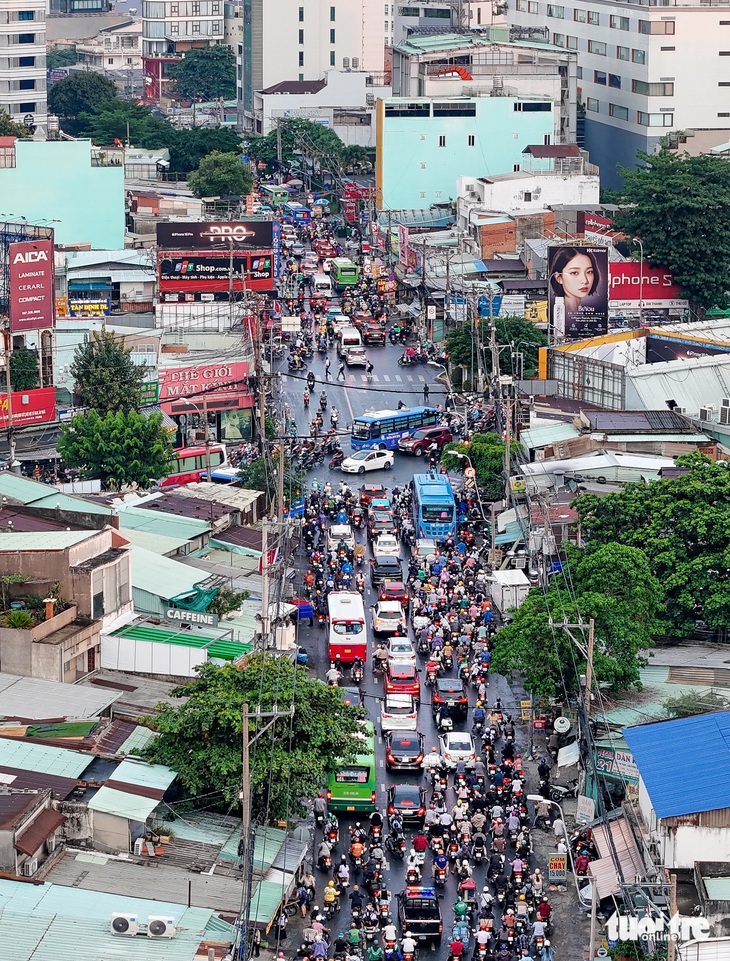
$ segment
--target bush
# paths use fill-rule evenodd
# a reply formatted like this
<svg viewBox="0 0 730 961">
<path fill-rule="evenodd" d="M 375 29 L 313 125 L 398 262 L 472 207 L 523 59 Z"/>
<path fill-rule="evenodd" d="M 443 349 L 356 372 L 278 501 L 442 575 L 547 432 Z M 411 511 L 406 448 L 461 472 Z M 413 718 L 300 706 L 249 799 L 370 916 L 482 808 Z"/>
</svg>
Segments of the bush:
<svg viewBox="0 0 730 961">
<path fill-rule="evenodd" d="M 11 610 L 6 614 L 5 619 L 7 626 L 14 629 L 25 630 L 32 628 L 34 625 L 34 618 L 28 611 L 22 610 Z"/>
</svg>

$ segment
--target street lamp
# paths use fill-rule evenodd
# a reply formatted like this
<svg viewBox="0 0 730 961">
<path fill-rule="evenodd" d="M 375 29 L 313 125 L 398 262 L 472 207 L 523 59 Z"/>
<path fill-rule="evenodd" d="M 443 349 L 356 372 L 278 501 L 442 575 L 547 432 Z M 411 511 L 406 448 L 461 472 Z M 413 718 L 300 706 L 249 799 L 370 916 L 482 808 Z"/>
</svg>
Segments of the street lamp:
<svg viewBox="0 0 730 961">
<path fill-rule="evenodd" d="M 211 471 L 210 444 L 208 424 L 208 415 L 207 398 L 204 394 L 203 399 L 203 407 L 202 411 L 194 402 L 187 398 L 181 398 L 184 403 L 192 407 L 197 411 L 198 415 L 202 417 L 204 423 L 205 439 L 205 452 L 206 478 L 208 482 L 212 482 Z"/>
<path fill-rule="evenodd" d="M 566 830 L 566 842 L 568 858 L 573 875 L 577 894 L 581 906 L 587 908 L 591 906 L 585 902 L 582 892 L 579 886 L 572 851 L 570 845 L 567 840 L 567 827 Z M 564 828 L 566 824 L 564 812 L 560 804 L 556 801 L 542 797 L 542 795 L 533 794 L 527 795 L 527 799 L 535 803 L 546 803 L 558 808 Z"/>
<path fill-rule="evenodd" d="M 644 249 L 642 240 L 638 237 L 634 237 L 632 241 L 634 245 L 638 245 L 640 249 L 640 287 L 639 310 L 639 315 L 640 327 L 643 327 L 643 291 L 644 275 L 643 271 L 644 259 Z"/>
</svg>

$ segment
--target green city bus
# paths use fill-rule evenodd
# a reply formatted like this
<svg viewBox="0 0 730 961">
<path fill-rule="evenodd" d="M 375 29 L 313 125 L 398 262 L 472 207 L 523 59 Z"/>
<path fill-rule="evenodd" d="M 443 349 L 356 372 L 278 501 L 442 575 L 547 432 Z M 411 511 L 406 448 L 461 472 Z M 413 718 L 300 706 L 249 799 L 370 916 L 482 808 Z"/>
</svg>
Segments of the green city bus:
<svg viewBox="0 0 730 961">
<path fill-rule="evenodd" d="M 283 185 L 261 184 L 259 187 L 259 192 L 262 200 L 268 201 L 270 205 L 274 206 L 283 204 L 287 202 L 291 199 L 291 192 Z"/>
<path fill-rule="evenodd" d="M 369 720 L 363 723 L 362 743 L 362 752 L 350 763 L 344 764 L 334 773 L 330 775 L 327 793 L 328 810 L 335 812 L 357 812 L 372 813 L 377 807 L 376 761 L 375 752 L 374 727 Z"/>
<path fill-rule="evenodd" d="M 334 279 L 335 286 L 339 291 L 349 286 L 353 286 L 358 283 L 360 276 L 360 268 L 352 261 L 348 258 L 342 257 L 332 258 L 332 264 L 331 275 Z"/>
</svg>

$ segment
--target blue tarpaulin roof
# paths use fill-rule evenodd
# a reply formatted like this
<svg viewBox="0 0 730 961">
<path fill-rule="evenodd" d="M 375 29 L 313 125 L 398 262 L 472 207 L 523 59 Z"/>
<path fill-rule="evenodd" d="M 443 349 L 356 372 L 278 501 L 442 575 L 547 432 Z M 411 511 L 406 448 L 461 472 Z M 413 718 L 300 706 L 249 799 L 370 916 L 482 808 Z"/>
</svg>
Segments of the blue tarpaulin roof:
<svg viewBox="0 0 730 961">
<path fill-rule="evenodd" d="M 730 807 L 730 710 L 627 728 L 623 732 L 650 797 L 656 815 L 659 819 L 722 809 Z M 681 759 L 681 777 L 678 772 L 673 759 Z"/>
</svg>

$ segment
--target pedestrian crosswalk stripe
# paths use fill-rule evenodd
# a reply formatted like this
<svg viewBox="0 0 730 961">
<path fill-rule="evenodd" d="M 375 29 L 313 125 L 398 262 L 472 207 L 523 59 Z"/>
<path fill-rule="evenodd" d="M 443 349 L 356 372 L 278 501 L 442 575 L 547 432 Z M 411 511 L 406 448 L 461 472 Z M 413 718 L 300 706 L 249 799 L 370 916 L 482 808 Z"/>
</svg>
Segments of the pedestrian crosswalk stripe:
<svg viewBox="0 0 730 961">
<path fill-rule="evenodd" d="M 423 383 L 424 381 L 425 383 L 425 378 L 421 375 L 419 375 L 418 378 L 419 382 Z"/>
<path fill-rule="evenodd" d="M 414 381 L 414 379 L 412 375 L 406 375 L 408 382 L 413 383 Z"/>
<path fill-rule="evenodd" d="M 388 375 L 383 375 L 383 380 L 386 382 L 390 382 L 390 376 Z"/>
<path fill-rule="evenodd" d="M 399 375 L 395 375 L 396 382 L 397 381 L 402 383 L 403 381 L 402 377 Z"/>
</svg>

